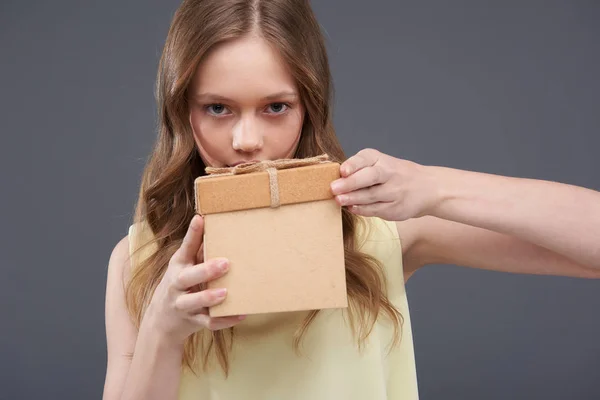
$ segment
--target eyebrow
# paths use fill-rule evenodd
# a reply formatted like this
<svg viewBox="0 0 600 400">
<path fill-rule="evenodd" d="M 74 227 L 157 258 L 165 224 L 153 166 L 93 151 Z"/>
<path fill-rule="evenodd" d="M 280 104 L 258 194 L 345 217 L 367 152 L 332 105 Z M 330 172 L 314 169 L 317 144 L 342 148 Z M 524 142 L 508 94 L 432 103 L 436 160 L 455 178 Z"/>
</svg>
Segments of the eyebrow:
<svg viewBox="0 0 600 400">
<path fill-rule="evenodd" d="M 207 99 L 215 101 L 234 102 L 232 99 L 213 93 L 206 92 L 204 93 L 200 93 L 195 95 L 196 98 L 201 99 Z M 285 97 L 292 97 L 296 98 L 298 96 L 296 92 L 288 91 L 281 91 L 283 92 L 278 92 L 264 97 L 259 100 L 266 101 L 273 100 Z"/>
</svg>

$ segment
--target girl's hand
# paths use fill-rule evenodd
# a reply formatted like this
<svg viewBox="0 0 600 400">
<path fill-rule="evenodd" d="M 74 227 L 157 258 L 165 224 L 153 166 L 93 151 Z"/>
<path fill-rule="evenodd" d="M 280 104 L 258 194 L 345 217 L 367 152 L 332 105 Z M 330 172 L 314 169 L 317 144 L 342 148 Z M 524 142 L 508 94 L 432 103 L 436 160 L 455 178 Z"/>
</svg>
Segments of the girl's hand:
<svg viewBox="0 0 600 400">
<path fill-rule="evenodd" d="M 341 178 L 333 182 L 331 187 L 337 202 L 342 206 L 347 206 L 352 213 L 364 216 L 375 216 L 391 221 L 400 221 L 423 216 L 429 214 L 438 201 L 437 186 L 432 174 L 429 174 L 426 167 L 410 161 L 395 158 L 372 149 L 365 149 L 352 156 L 341 165 L 340 170 Z"/>
<path fill-rule="evenodd" d="M 175 252 L 170 260 L 166 273 L 156 289 L 145 317 L 149 318 L 154 328 L 178 345 L 183 343 L 184 339 L 193 333 L 201 329 L 217 330 L 230 327 L 241 321 L 245 317 L 239 316 L 212 318 L 208 315 L 208 307 L 221 303 L 226 298 L 226 289 L 197 290 L 204 284 L 225 274 L 228 269 L 228 261 L 224 259 L 212 259 L 202 263 L 200 252 L 203 239 L 203 219 L 197 214 L 191 221 L 185 237 L 179 249 Z"/>
</svg>

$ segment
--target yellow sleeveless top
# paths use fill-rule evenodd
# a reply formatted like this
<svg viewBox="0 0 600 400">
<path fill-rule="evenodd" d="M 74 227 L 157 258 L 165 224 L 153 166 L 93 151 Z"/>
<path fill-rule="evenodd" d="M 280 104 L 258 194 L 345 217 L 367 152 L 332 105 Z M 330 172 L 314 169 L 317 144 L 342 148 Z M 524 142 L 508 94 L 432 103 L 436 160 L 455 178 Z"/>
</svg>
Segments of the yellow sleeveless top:
<svg viewBox="0 0 600 400">
<path fill-rule="evenodd" d="M 400 343 L 390 350 L 393 333 L 392 325 L 383 317 L 377 322 L 364 346 L 359 349 L 348 322 L 347 310 L 321 310 L 312 322 L 301 341 L 299 354 L 293 347 L 293 334 L 308 312 L 279 313 L 264 315 L 250 315 L 235 327 L 235 337 L 229 357 L 230 362 L 229 377 L 225 376 L 214 359 L 205 373 L 200 367 L 197 376 L 186 368 L 182 372 L 179 400 L 411 400 L 418 399 L 418 391 L 410 316 L 404 284 L 401 246 L 395 224 L 378 218 L 364 218 L 366 224 L 358 224 L 357 235 L 359 249 L 381 261 L 385 269 L 389 299 L 403 316 L 403 322 Z M 129 228 L 129 234 L 132 268 L 144 256 L 144 252 L 132 253 L 152 235 L 149 229 L 142 229 L 136 224 Z"/>
</svg>

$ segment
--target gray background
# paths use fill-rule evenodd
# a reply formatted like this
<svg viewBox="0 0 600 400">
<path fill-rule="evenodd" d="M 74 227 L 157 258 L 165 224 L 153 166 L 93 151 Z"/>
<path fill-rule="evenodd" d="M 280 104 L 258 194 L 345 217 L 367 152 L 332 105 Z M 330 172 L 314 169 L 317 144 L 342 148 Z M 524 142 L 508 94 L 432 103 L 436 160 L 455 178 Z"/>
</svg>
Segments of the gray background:
<svg viewBox="0 0 600 400">
<path fill-rule="evenodd" d="M 0 394 L 1 399 L 100 399 L 105 369 L 104 300 L 106 268 L 111 249 L 127 231 L 143 165 L 155 138 L 154 81 L 158 58 L 177 1 L 15 1 L 0 4 L 0 102 L 2 198 L 2 237 L 0 294 L 2 307 Z M 555 180 L 600 189 L 599 131 L 600 3 L 592 1 L 455 2 L 328 1 L 313 2 L 319 19 L 326 31 L 337 92 L 335 118 L 338 133 L 349 155 L 366 146 L 418 162 L 509 175 Z M 417 273 L 409 283 L 421 398 L 428 399 L 600 399 L 600 281 L 524 276 L 433 265 Z"/>
</svg>

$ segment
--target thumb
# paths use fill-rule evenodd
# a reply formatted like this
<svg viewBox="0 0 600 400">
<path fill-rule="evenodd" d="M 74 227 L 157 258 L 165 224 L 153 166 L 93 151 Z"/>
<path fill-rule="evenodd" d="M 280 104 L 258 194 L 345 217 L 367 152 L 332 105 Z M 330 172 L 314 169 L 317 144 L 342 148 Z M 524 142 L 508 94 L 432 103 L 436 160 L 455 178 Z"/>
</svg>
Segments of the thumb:
<svg viewBox="0 0 600 400">
<path fill-rule="evenodd" d="M 181 245 L 174 255 L 179 262 L 197 264 L 196 258 L 203 244 L 204 222 L 203 218 L 199 215 L 195 215 L 190 222 L 188 229 Z"/>
</svg>

